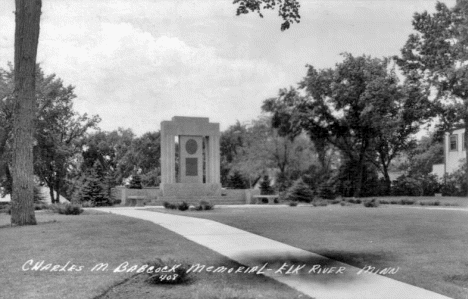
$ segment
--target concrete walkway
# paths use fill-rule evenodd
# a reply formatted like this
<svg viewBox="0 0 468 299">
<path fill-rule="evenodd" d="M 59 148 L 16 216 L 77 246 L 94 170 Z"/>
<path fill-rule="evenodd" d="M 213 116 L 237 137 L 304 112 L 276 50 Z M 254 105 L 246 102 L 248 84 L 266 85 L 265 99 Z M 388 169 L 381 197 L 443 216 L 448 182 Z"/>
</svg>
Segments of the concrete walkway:
<svg viewBox="0 0 468 299">
<path fill-rule="evenodd" d="M 380 275 L 369 273 L 363 273 L 362 269 L 350 266 L 301 249 L 210 220 L 146 211 L 140 208 L 100 208 L 96 210 L 150 221 L 183 236 L 188 239 L 215 251 L 243 265 L 251 267 L 268 264 L 264 269 L 264 275 L 272 278 L 316 299 L 440 299 L 448 297 L 417 287 L 391 279 Z M 292 267 L 296 269 L 306 263 L 307 265 L 299 273 L 286 274 L 286 270 Z M 317 273 L 321 269 L 335 267 L 331 274 Z M 285 262 L 288 264 L 282 272 L 278 272 Z M 310 272 L 313 267 L 316 273 Z"/>
</svg>

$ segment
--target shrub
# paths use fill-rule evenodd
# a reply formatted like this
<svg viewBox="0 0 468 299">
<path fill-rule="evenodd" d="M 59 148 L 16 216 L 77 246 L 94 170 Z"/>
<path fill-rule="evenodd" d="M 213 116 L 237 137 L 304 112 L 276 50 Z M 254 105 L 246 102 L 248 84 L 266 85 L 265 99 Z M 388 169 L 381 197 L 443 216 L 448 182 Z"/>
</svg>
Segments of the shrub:
<svg viewBox="0 0 468 299">
<path fill-rule="evenodd" d="M 374 198 L 374 199 L 369 200 L 365 200 L 364 202 L 364 206 L 367 207 L 377 207 L 379 206 L 379 202 L 378 200 Z"/>
<path fill-rule="evenodd" d="M 203 200 L 199 202 L 199 203 L 195 208 L 195 210 L 200 211 L 208 210 L 212 210 L 214 209 L 214 205 L 207 201 Z"/>
<path fill-rule="evenodd" d="M 238 171 L 234 171 L 231 176 L 229 176 L 227 183 L 227 187 L 235 189 L 244 189 L 248 188 L 249 184 L 248 180 L 244 178 L 240 172 Z"/>
<path fill-rule="evenodd" d="M 261 195 L 270 195 L 274 194 L 274 190 L 271 186 L 271 182 L 268 176 L 266 174 L 263 178 L 262 182 L 260 184 Z"/>
<path fill-rule="evenodd" d="M 341 206 L 351 206 L 351 204 L 349 202 L 343 201 L 339 204 L 341 204 Z"/>
<path fill-rule="evenodd" d="M 379 199 L 379 203 L 382 204 L 386 205 L 390 204 L 390 202 L 386 200 L 381 199 L 380 201 Z"/>
<path fill-rule="evenodd" d="M 190 281 L 190 277 L 187 271 L 190 267 L 189 265 L 183 264 L 171 259 L 167 260 L 166 262 L 160 259 L 156 259 L 155 261 L 149 262 L 146 264 L 150 267 L 146 268 L 154 267 L 152 273 L 144 273 L 148 276 L 145 281 L 150 284 L 181 284 L 186 283 Z M 176 268 L 174 272 L 166 272 L 160 271 L 165 267 L 169 269 L 178 264 L 180 264 L 180 266 Z"/>
<path fill-rule="evenodd" d="M 443 179 L 443 183 L 440 190 L 443 196 L 465 196 L 467 193 L 467 187 L 465 179 L 467 168 L 466 164 L 463 159 L 461 165 L 462 165 L 459 169 L 454 172 L 450 174 L 446 174 Z"/>
<path fill-rule="evenodd" d="M 401 199 L 400 202 L 401 205 L 411 205 L 415 204 L 415 200 L 409 199 L 403 198 L 405 199 Z"/>
<path fill-rule="evenodd" d="M 328 204 L 328 202 L 324 200 L 315 200 L 314 202 L 313 200 L 313 205 L 314 207 L 321 206 L 327 206 Z"/>
<path fill-rule="evenodd" d="M 34 206 L 35 210 L 43 210 L 48 209 L 48 205 L 44 203 L 35 203 Z"/>
<path fill-rule="evenodd" d="M 289 206 L 294 207 L 295 207 L 299 204 L 298 203 L 294 201 L 290 201 L 292 202 L 289 202 Z"/>
<path fill-rule="evenodd" d="M 421 183 L 423 190 L 423 195 L 426 196 L 433 196 L 440 191 L 441 187 L 437 176 L 433 174 L 429 174 L 418 178 Z"/>
<path fill-rule="evenodd" d="M 336 196 L 333 184 L 331 181 L 326 181 L 321 184 L 318 189 L 318 196 L 324 199 L 335 199 L 336 197 Z"/>
<path fill-rule="evenodd" d="M 347 200 L 349 203 L 353 204 L 357 204 L 358 202 L 358 200 L 353 198 L 351 198 Z"/>
<path fill-rule="evenodd" d="M 53 212 L 66 215 L 77 215 L 81 214 L 84 210 L 82 209 L 80 205 L 66 203 L 64 204 L 56 204 L 50 205 L 50 208 Z"/>
<path fill-rule="evenodd" d="M 440 201 L 421 201 L 418 203 L 422 206 L 440 206 Z"/>
<path fill-rule="evenodd" d="M 288 191 L 287 197 L 287 200 L 299 202 L 303 202 L 310 203 L 312 200 L 314 195 L 312 191 L 308 185 L 304 183 L 302 179 L 298 179 Z"/>
<path fill-rule="evenodd" d="M 397 200 L 391 200 L 390 203 L 391 204 L 393 205 L 398 204 L 401 202 Z"/>
<path fill-rule="evenodd" d="M 143 188 L 141 182 L 141 177 L 139 175 L 135 174 L 136 175 L 133 175 L 129 184 L 128 188 L 131 189 L 141 189 Z"/>
<path fill-rule="evenodd" d="M 457 203 L 453 203 L 447 202 L 443 204 L 445 205 L 443 206 L 459 206 L 459 204 Z"/>
<path fill-rule="evenodd" d="M 329 202 L 333 205 L 338 204 L 342 201 L 340 200 L 336 199 Z"/>
<path fill-rule="evenodd" d="M 178 210 L 183 211 L 185 211 L 189 209 L 189 205 L 184 201 L 177 206 Z"/>
<path fill-rule="evenodd" d="M 169 209 L 177 209 L 177 205 L 172 203 L 166 202 L 163 203 L 164 208 Z"/>
<path fill-rule="evenodd" d="M 393 195 L 398 196 L 419 196 L 423 195 L 423 188 L 422 183 L 418 180 L 414 178 L 407 176 L 403 175 L 399 177 L 393 182 L 392 193 Z"/>
</svg>

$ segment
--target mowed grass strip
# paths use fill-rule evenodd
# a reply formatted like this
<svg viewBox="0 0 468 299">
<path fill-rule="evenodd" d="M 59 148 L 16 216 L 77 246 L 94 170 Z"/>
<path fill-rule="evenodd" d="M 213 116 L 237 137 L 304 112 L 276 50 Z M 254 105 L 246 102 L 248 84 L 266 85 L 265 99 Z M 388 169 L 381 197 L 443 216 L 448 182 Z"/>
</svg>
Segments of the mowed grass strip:
<svg viewBox="0 0 468 299">
<path fill-rule="evenodd" d="M 9 227 L 10 215 L 0 213 L 0 236 L 2 253 L 0 257 L 1 274 L 0 279 L 0 298 L 94 298 L 107 292 L 102 298 L 261 298 L 309 298 L 294 290 L 261 275 L 245 274 L 196 273 L 191 275 L 191 281 L 183 285 L 150 285 L 145 283 L 143 275 L 131 276 L 135 273 L 113 273 L 114 269 L 124 262 L 134 265 L 143 265 L 147 262 L 159 258 L 164 260 L 171 259 L 184 263 L 231 267 L 240 267 L 236 263 L 210 250 L 150 222 L 104 213 L 87 211 L 79 216 L 68 216 L 41 212 L 35 213 L 39 224 L 35 226 Z M 76 268 L 82 267 L 81 271 L 69 271 L 60 272 L 21 270 L 25 263 L 31 259 L 35 262 L 45 261 L 43 265 L 49 264 L 65 266 L 68 271 L 74 264 Z M 90 271 L 97 263 L 109 263 L 108 271 Z M 30 269 L 32 265 L 26 264 L 26 268 Z"/>
<path fill-rule="evenodd" d="M 396 208 L 384 206 L 376 208 L 330 206 L 326 207 L 306 207 L 250 208 L 216 208 L 212 211 L 200 212 L 191 211 L 181 212 L 176 211 L 171 213 L 210 219 L 313 252 L 358 267 L 372 266 L 377 268 L 396 267 L 401 268 L 396 274 L 387 276 L 398 280 L 458 299 L 465 299 L 468 294 L 468 211 L 437 210 L 408 208 Z M 169 212 L 166 210 L 154 209 L 154 211 Z"/>
</svg>

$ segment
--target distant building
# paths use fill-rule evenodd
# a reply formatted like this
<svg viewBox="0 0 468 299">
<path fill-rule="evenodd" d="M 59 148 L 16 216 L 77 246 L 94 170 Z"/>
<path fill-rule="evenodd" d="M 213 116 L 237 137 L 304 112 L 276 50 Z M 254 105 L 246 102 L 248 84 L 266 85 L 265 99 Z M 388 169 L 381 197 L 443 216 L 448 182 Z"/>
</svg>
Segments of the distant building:
<svg viewBox="0 0 468 299">
<path fill-rule="evenodd" d="M 454 130 L 451 134 L 447 132 L 444 137 L 444 163 L 440 164 L 434 164 L 432 169 L 432 173 L 438 175 L 441 179 L 445 174 L 449 174 L 457 170 L 466 159 L 466 152 L 465 133 L 464 135 L 465 130 L 462 128 Z"/>
</svg>

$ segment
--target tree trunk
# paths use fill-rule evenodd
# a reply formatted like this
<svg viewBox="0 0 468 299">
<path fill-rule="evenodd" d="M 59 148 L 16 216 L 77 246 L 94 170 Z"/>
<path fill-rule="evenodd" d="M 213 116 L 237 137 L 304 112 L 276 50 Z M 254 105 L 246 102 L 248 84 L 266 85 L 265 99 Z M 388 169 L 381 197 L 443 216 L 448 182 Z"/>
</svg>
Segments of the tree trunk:
<svg viewBox="0 0 468 299">
<path fill-rule="evenodd" d="M 14 95 L 15 99 L 13 127 L 13 143 L 12 176 L 13 180 L 12 197 L 11 225 L 34 225 L 36 222 L 34 211 L 34 198 L 33 145 L 34 122 L 36 101 L 35 92 L 35 79 L 36 61 L 40 24 L 41 4 L 41 0 L 16 0 L 15 26 L 14 83 Z"/>
<path fill-rule="evenodd" d="M 464 123 L 465 129 L 464 136 L 465 144 L 467 144 L 468 140 L 468 117 L 464 119 Z M 467 192 L 466 197 L 468 197 L 468 167 L 466 167 L 467 169 L 465 176 L 465 180 L 466 188 Z M 465 153 L 466 163 L 468 163 L 468 147 L 465 147 L 462 143 L 462 150 L 465 148 Z"/>
<path fill-rule="evenodd" d="M 390 195 L 391 191 L 391 180 L 387 170 L 386 168 L 384 172 L 385 188 L 385 194 L 383 195 Z"/>
<path fill-rule="evenodd" d="M 49 192 L 51 203 L 53 204 L 55 203 L 54 198 L 54 194 L 52 186 L 49 186 Z"/>
<path fill-rule="evenodd" d="M 386 164 L 383 158 L 381 160 L 383 173 L 385 182 L 385 194 L 383 195 L 390 195 L 391 189 L 391 181 L 390 177 L 388 173 L 388 166 L 390 166 Z M 382 155 L 381 156 L 382 158 Z"/>
<path fill-rule="evenodd" d="M 60 203 L 60 195 L 59 191 L 61 187 L 60 184 L 60 180 L 57 176 L 56 181 L 56 200 L 55 198 L 56 203 Z"/>
<path fill-rule="evenodd" d="M 360 197 L 361 194 L 363 174 L 364 170 L 364 160 L 360 158 L 358 163 L 358 171 L 355 183 L 355 187 L 353 196 L 356 197 Z"/>
<path fill-rule="evenodd" d="M 355 183 L 355 188 L 353 196 L 356 197 L 360 197 L 361 195 L 361 191 L 363 183 L 364 173 L 365 154 L 367 150 L 367 145 L 365 141 L 361 148 L 359 155 L 358 168 L 358 172 Z"/>
</svg>

